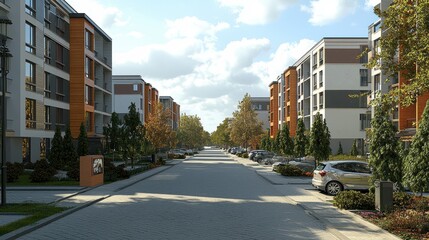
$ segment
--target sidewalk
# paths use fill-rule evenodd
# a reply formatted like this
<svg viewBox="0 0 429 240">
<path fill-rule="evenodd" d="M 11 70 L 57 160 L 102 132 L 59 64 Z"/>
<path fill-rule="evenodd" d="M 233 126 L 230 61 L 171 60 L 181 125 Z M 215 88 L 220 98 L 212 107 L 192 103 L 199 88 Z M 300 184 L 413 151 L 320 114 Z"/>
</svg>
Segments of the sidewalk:
<svg viewBox="0 0 429 240">
<path fill-rule="evenodd" d="M 142 181 L 168 169 L 177 164 L 181 163 L 183 160 L 168 160 L 166 165 L 149 170 L 140 174 L 135 175 L 130 178 L 95 187 L 81 187 L 77 186 L 69 187 L 11 187 L 7 188 L 7 203 L 24 203 L 28 202 L 35 203 L 45 203 L 54 204 L 60 207 L 68 207 L 70 209 L 42 220 L 32 225 L 25 227 L 4 235 L 0 237 L 0 239 L 13 239 L 32 231 L 70 214 L 104 199 L 119 191 L 136 183 Z M 0 226 L 5 225 L 11 222 L 16 221 L 27 216 L 19 215 L 13 214 L 1 214 Z"/>
<path fill-rule="evenodd" d="M 338 239 L 351 240 L 371 239 L 372 240 L 388 240 L 390 239 L 399 240 L 400 238 L 386 231 L 371 223 L 366 221 L 359 216 L 349 211 L 339 209 L 333 206 L 331 202 L 334 197 L 318 192 L 311 184 L 311 178 L 307 177 L 286 177 L 272 171 L 271 166 L 263 166 L 248 159 L 241 158 L 227 154 L 241 164 L 250 168 L 267 181 L 271 183 L 293 203 L 302 208 L 310 215 L 319 220 L 326 226 L 327 230 L 334 234 Z"/>
</svg>

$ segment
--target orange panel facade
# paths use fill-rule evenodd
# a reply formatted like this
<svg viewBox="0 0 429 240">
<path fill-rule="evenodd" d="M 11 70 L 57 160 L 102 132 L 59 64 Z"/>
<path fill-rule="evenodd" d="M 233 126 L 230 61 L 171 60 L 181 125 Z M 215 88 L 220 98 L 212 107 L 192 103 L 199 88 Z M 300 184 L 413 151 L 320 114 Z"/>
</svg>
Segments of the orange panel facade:
<svg viewBox="0 0 429 240">
<path fill-rule="evenodd" d="M 84 123 L 87 127 L 88 136 L 94 134 L 94 60 L 95 56 L 94 49 L 94 26 L 86 19 L 86 15 L 83 14 L 70 17 L 70 127 L 73 138 L 78 138 L 81 123 Z M 85 39 L 86 34 L 88 34 L 89 38 Z"/>
<path fill-rule="evenodd" d="M 297 123 L 297 111 L 298 113 L 297 106 L 297 74 L 296 67 L 290 67 L 284 72 L 285 86 L 286 90 L 285 95 L 285 104 L 286 108 L 285 113 L 285 120 L 288 125 L 290 132 L 290 136 L 294 137 L 296 133 Z"/>
<path fill-rule="evenodd" d="M 277 82 L 273 82 L 269 85 L 270 89 L 270 106 L 269 110 L 270 130 L 270 137 L 273 138 L 276 136 L 278 129 L 278 123 L 279 119 L 278 112 L 278 84 Z"/>
</svg>

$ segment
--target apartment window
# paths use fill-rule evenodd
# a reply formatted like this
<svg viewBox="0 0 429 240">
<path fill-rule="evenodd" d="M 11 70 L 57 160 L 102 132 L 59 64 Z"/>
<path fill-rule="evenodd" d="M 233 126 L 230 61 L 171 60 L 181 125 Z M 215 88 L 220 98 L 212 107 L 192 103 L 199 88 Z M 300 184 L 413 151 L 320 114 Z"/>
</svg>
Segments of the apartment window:
<svg viewBox="0 0 429 240">
<path fill-rule="evenodd" d="M 64 118 L 64 109 L 58 108 L 56 108 L 56 125 L 63 126 L 65 125 Z"/>
<path fill-rule="evenodd" d="M 35 4 L 35 0 L 25 0 L 25 12 L 30 15 L 34 17 L 36 14 Z"/>
<path fill-rule="evenodd" d="M 287 106 L 287 116 L 291 117 L 290 116 L 290 106 Z"/>
<path fill-rule="evenodd" d="M 57 16 L 57 32 L 61 34 L 64 34 L 65 30 L 66 23 L 65 20 L 64 21 L 61 17 Z"/>
<path fill-rule="evenodd" d="M 92 78 L 92 61 L 89 57 L 85 57 L 85 76 L 88 78 Z"/>
<path fill-rule="evenodd" d="M 287 102 L 290 102 L 290 93 L 289 89 L 286 93 L 287 97 Z"/>
<path fill-rule="evenodd" d="M 301 112 L 301 102 L 298 102 L 297 107 L 298 111 L 298 115 L 299 117 L 302 113 Z"/>
<path fill-rule="evenodd" d="M 46 138 L 40 138 L 40 159 L 46 159 L 47 153 L 47 142 L 50 140 Z"/>
<path fill-rule="evenodd" d="M 85 104 L 92 105 L 92 87 L 91 87 L 87 85 L 85 85 Z"/>
<path fill-rule="evenodd" d="M 57 44 L 56 62 L 56 64 L 57 68 L 62 69 L 64 68 L 64 48 L 59 44 Z"/>
<path fill-rule="evenodd" d="M 363 63 L 368 63 L 368 54 L 362 54 L 360 57 L 360 63 L 365 64 Z M 360 49 L 361 53 L 362 53 L 366 52 L 367 48 L 367 46 L 366 45 L 362 45 L 361 47 L 360 45 Z"/>
<path fill-rule="evenodd" d="M 371 116 L 370 114 L 360 114 L 360 130 L 363 131 L 367 128 L 370 128 Z"/>
<path fill-rule="evenodd" d="M 90 32 L 91 31 L 85 30 L 85 47 L 90 50 L 94 49 L 93 48 L 92 45 L 92 33 Z"/>
<path fill-rule="evenodd" d="M 35 64 L 31 62 L 27 61 L 25 63 L 25 76 L 26 90 L 35 92 L 36 91 L 36 87 L 35 68 Z"/>
<path fill-rule="evenodd" d="M 45 97 L 46 97 L 50 98 L 51 94 L 51 89 L 50 78 L 50 74 L 47 72 L 45 72 L 45 82 L 44 93 Z"/>
<path fill-rule="evenodd" d="M 45 27 L 50 28 L 50 23 L 51 25 L 49 14 L 50 16 L 51 8 L 51 3 L 50 5 L 49 1 L 45 1 L 45 5 L 44 16 Z"/>
<path fill-rule="evenodd" d="M 373 51 L 374 49 L 374 53 L 378 53 L 380 49 L 379 50 L 380 45 L 379 47 L 380 43 L 380 39 L 376 39 L 375 41 L 374 39 L 373 49 L 374 47 Z"/>
<path fill-rule="evenodd" d="M 324 48 L 321 48 L 319 51 L 319 65 L 322 65 L 324 62 Z"/>
<path fill-rule="evenodd" d="M 51 39 L 50 39 L 46 37 L 44 37 L 44 51 L 45 63 L 49 64 L 51 63 L 51 59 L 52 45 L 53 44 Z"/>
<path fill-rule="evenodd" d="M 315 95 L 317 94 L 313 95 L 313 110 L 317 110 L 317 95 Z"/>
<path fill-rule="evenodd" d="M 324 96 L 323 92 L 320 92 L 319 95 L 319 109 L 323 109 L 324 105 Z"/>
<path fill-rule="evenodd" d="M 36 101 L 32 99 L 26 98 L 26 106 L 25 110 L 26 116 L 26 128 L 36 129 Z"/>
<path fill-rule="evenodd" d="M 64 101 L 65 94 L 64 87 L 64 83 L 63 79 L 59 78 L 57 78 L 57 83 L 56 96 L 56 100 L 63 101 Z"/>
<path fill-rule="evenodd" d="M 313 74 L 313 88 L 314 90 L 317 89 L 318 86 L 317 81 L 317 74 Z"/>
<path fill-rule="evenodd" d="M 323 87 L 323 71 L 320 71 L 319 74 L 319 87 Z"/>
<path fill-rule="evenodd" d="M 49 106 L 45 106 L 45 130 L 50 130 L 52 129 L 51 116 L 51 107 Z"/>
<path fill-rule="evenodd" d="M 313 69 L 316 69 L 317 67 L 318 58 L 317 57 L 317 53 L 313 54 Z"/>
<path fill-rule="evenodd" d="M 368 86 L 368 69 L 360 69 L 360 86 Z"/>
<path fill-rule="evenodd" d="M 35 27 L 29 23 L 27 21 L 25 24 L 25 50 L 30 53 L 35 53 L 35 45 L 36 47 L 35 40 Z"/>
<path fill-rule="evenodd" d="M 92 119 L 91 121 L 92 116 L 90 112 L 85 112 L 85 125 L 86 129 L 88 132 L 91 131 L 92 128 L 91 123 Z"/>
<path fill-rule="evenodd" d="M 381 90 L 381 85 L 380 74 L 378 74 L 374 76 L 374 92 L 382 91 Z"/>
<path fill-rule="evenodd" d="M 138 84 L 133 84 L 133 91 L 138 91 Z"/>
<path fill-rule="evenodd" d="M 373 29 L 374 33 L 380 30 L 381 28 L 381 21 L 380 21 L 376 23 L 375 23 L 373 27 Z"/>
<path fill-rule="evenodd" d="M 298 84 L 297 89 L 298 98 L 299 98 L 301 94 L 300 91 L 300 86 L 301 88 L 300 84 Z"/>
</svg>

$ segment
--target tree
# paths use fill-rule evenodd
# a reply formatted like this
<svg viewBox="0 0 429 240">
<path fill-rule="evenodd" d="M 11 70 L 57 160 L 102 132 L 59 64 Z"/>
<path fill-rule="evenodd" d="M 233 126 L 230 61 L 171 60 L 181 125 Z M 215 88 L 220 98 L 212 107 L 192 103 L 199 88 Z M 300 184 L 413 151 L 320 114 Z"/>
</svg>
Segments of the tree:
<svg viewBox="0 0 429 240">
<path fill-rule="evenodd" d="M 294 152 L 297 158 L 298 157 L 304 157 L 306 153 L 306 147 L 308 144 L 308 139 L 306 135 L 305 134 L 305 127 L 304 122 L 302 118 L 300 118 L 298 119 L 296 135 L 295 137 Z"/>
<path fill-rule="evenodd" d="M 122 147 L 121 147 L 124 159 L 126 164 L 127 164 L 128 157 L 131 161 L 132 168 L 134 166 L 134 162 L 138 155 L 141 153 L 142 141 L 143 140 L 141 127 L 143 127 L 136 109 L 135 103 L 131 103 L 129 107 L 129 111 L 124 117 L 123 131 L 122 138 Z"/>
<path fill-rule="evenodd" d="M 85 126 L 82 121 L 80 128 L 80 133 L 78 139 L 78 143 L 77 152 L 78 156 L 83 156 L 88 155 L 88 141 L 87 134 Z"/>
<path fill-rule="evenodd" d="M 243 99 L 239 104 L 238 108 L 233 114 L 233 118 L 231 124 L 231 138 L 235 143 L 240 145 L 246 148 L 250 145 L 251 139 L 262 134 L 263 133 L 262 126 L 262 121 L 258 120 L 256 112 L 252 108 L 251 99 L 250 95 L 246 93 Z"/>
<path fill-rule="evenodd" d="M 201 119 L 196 115 L 190 115 L 182 114 L 181 118 L 180 119 L 180 126 L 178 132 L 178 140 L 181 145 L 190 148 L 202 147 L 204 144 L 204 131 L 203 127 L 201 123 Z"/>
<path fill-rule="evenodd" d="M 281 147 L 282 143 L 281 142 L 282 140 L 281 131 L 277 131 L 277 133 L 274 139 L 273 140 L 272 145 L 273 143 L 272 147 L 272 151 L 277 154 L 280 154 L 281 152 Z"/>
<path fill-rule="evenodd" d="M 371 135 L 369 147 L 369 151 L 370 155 L 369 159 L 369 163 L 372 169 L 372 185 L 376 179 L 377 180 L 391 181 L 400 184 L 402 181 L 402 162 L 400 161 L 400 157 L 398 153 L 398 139 L 395 137 L 396 133 L 395 128 L 389 116 L 389 110 L 378 105 L 375 109 L 374 117 L 371 121 Z"/>
<path fill-rule="evenodd" d="M 169 124 L 170 117 L 167 111 L 164 111 L 162 104 L 154 104 L 155 112 L 149 116 L 148 120 L 146 124 L 146 138 L 153 146 L 156 152 L 158 152 L 160 148 L 167 147 L 175 147 L 177 139 L 176 138 L 176 132 L 172 130 L 172 128 Z"/>
<path fill-rule="evenodd" d="M 356 138 L 353 142 L 350 154 L 352 156 L 357 156 L 358 154 L 357 143 Z"/>
<path fill-rule="evenodd" d="M 398 100 L 403 107 L 408 106 L 415 102 L 417 97 L 425 92 L 429 91 L 429 59 L 427 56 L 427 48 L 429 44 L 429 26 L 428 22 L 429 16 L 429 1 L 409 0 L 411 1 L 393 1 L 391 5 L 383 12 L 378 8 L 374 9 L 375 13 L 383 19 L 381 27 L 383 35 L 379 43 L 380 47 L 379 50 L 374 50 L 371 58 L 367 65 L 370 69 L 376 67 L 381 69 L 383 73 L 391 78 L 396 78 L 399 72 L 404 79 L 410 80 L 408 83 L 397 88 L 393 88 L 386 94 L 380 98 L 382 105 L 393 106 Z"/>
<path fill-rule="evenodd" d="M 315 116 L 313 124 L 311 129 L 310 136 L 310 150 L 311 156 L 312 154 L 315 159 L 315 163 L 317 166 L 319 162 L 328 159 L 331 151 L 329 145 L 330 140 L 329 139 L 330 135 L 326 125 L 326 122 L 322 121 L 322 116 L 319 112 Z"/>
<path fill-rule="evenodd" d="M 217 145 L 222 146 L 225 148 L 232 145 L 232 142 L 230 138 L 230 129 L 229 124 L 231 120 L 229 118 L 225 118 L 222 122 L 222 123 L 218 125 L 216 129 L 211 135 L 211 139 L 213 143 Z"/>
<path fill-rule="evenodd" d="M 103 133 L 106 137 L 108 151 L 113 150 L 120 151 L 120 144 L 122 129 L 121 127 L 122 123 L 119 118 L 118 114 L 114 111 L 111 116 L 110 122 L 107 126 L 103 128 Z"/>
<path fill-rule="evenodd" d="M 73 143 L 73 140 L 69 125 L 68 127 L 67 125 L 65 134 L 63 139 L 63 143 L 62 155 L 65 169 L 69 170 L 75 166 L 76 165 L 76 161 L 78 161 L 78 158 L 75 147 Z"/>
<path fill-rule="evenodd" d="M 290 136 L 289 128 L 287 124 L 283 124 L 281 131 L 280 138 L 281 138 L 280 143 L 280 147 L 279 145 L 282 154 L 290 156 L 291 155 L 293 155 L 294 151 L 294 144 L 292 139 Z"/>
<path fill-rule="evenodd" d="M 58 170 L 60 169 L 64 169 L 63 154 L 63 139 L 61 133 L 60 127 L 58 126 L 57 125 L 56 130 L 54 136 L 52 140 L 52 146 L 49 152 L 48 157 L 49 162 L 51 166 Z"/>
<path fill-rule="evenodd" d="M 261 149 L 269 151 L 270 149 L 270 135 L 268 131 L 261 140 Z"/>
<path fill-rule="evenodd" d="M 344 155 L 342 146 L 341 142 L 339 142 L 339 146 L 337 151 L 337 155 L 343 155 L 343 153 Z"/>
<path fill-rule="evenodd" d="M 421 193 L 429 191 L 429 163 L 428 159 L 429 153 L 429 101 L 428 101 L 424 110 L 421 121 L 411 144 L 408 155 L 406 159 L 404 168 L 405 176 L 404 175 L 405 184 L 410 187 L 413 192 L 419 192 Z"/>
</svg>

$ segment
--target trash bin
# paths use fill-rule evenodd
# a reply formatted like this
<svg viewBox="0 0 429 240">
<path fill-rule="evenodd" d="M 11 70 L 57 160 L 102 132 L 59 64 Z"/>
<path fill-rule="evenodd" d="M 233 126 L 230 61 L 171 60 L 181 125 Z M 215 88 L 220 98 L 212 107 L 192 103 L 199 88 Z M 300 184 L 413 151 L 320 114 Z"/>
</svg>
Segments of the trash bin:
<svg viewBox="0 0 429 240">
<path fill-rule="evenodd" d="M 383 212 L 392 210 L 393 208 L 393 182 L 387 181 L 378 181 L 376 182 L 375 183 L 375 208 L 378 210 Z"/>
</svg>

